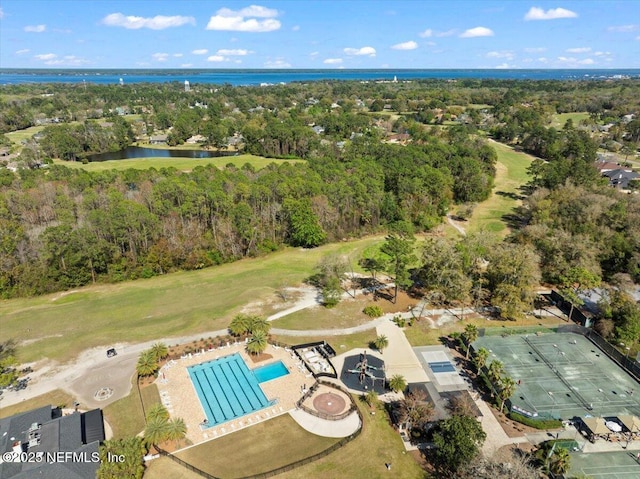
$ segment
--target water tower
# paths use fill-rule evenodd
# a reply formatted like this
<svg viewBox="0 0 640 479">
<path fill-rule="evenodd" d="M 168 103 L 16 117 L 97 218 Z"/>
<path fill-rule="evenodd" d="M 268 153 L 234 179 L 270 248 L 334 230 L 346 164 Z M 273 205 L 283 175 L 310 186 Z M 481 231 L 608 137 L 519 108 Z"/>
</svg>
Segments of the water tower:
<svg viewBox="0 0 640 479">
<path fill-rule="evenodd" d="M 189 92 L 190 90 L 190 84 L 188 80 L 185 80 L 184 83 L 184 90 L 185 92 Z"/>
</svg>

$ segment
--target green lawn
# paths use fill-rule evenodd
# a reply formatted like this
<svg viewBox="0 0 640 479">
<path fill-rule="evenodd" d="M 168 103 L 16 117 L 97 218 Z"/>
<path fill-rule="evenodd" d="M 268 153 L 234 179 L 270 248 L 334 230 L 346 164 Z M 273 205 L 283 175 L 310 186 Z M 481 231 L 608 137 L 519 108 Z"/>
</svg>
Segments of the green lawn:
<svg viewBox="0 0 640 479">
<path fill-rule="evenodd" d="M 223 329 L 236 314 L 248 303 L 270 297 L 281 285 L 297 285 L 312 274 L 320 258 L 327 253 L 351 254 L 358 258 L 364 249 L 376 242 L 381 241 L 382 237 L 370 237 L 356 241 L 336 243 L 313 249 L 287 248 L 264 257 L 249 259 L 196 271 L 179 272 L 153 278 L 113 284 L 96 285 L 65 292 L 30 298 L 18 298 L 0 302 L 0 327 L 3 337 L 20 341 L 37 340 L 31 347 L 18 349 L 19 360 L 25 362 L 38 360 L 46 357 L 62 361 L 70 360 L 86 349 L 126 341 L 132 343 Z"/>
<path fill-rule="evenodd" d="M 191 471 L 173 460 L 167 457 L 160 456 L 160 457 L 151 461 L 146 464 L 146 469 L 144 475 L 144 479 L 202 479 L 202 476 L 196 473 Z"/>
<path fill-rule="evenodd" d="M 34 126 L 25 129 L 7 133 L 5 135 L 16 145 L 22 147 L 22 141 L 30 138 L 37 133 L 43 130 L 46 126 Z"/>
<path fill-rule="evenodd" d="M 398 433 L 390 426 L 387 414 L 379 409 L 374 416 L 370 414 L 368 408 L 358 401 L 363 417 L 363 429 L 361 434 L 354 440 L 326 457 L 277 476 L 280 479 L 307 479 L 311 478 L 334 479 L 370 479 L 383 478 L 406 479 L 421 479 L 427 475 L 409 453 L 407 454 Z M 384 463 L 392 463 L 392 470 L 388 472 Z"/>
<path fill-rule="evenodd" d="M 370 321 L 371 319 L 362 312 L 363 308 L 370 303 L 370 299 L 359 297 L 355 301 L 351 298 L 342 300 L 338 305 L 333 308 L 327 308 L 323 306 L 318 306 L 295 312 L 272 322 L 273 327 L 280 328 L 297 330 L 318 329 L 329 329 L 346 328 L 359 325 Z"/>
<path fill-rule="evenodd" d="M 157 386 L 154 384 L 141 388 L 139 396 L 138 390 L 135 384 L 135 376 L 132 381 L 133 385 L 129 395 L 110 404 L 103 409 L 105 419 L 111 427 L 115 438 L 121 438 L 135 436 L 145 429 L 145 420 L 142 408 L 140 396 L 141 396 L 146 409 L 156 403 L 161 402 Z"/>
<path fill-rule="evenodd" d="M 287 345 L 292 345 L 302 344 L 319 341 L 327 341 L 333 347 L 337 354 L 348 351 L 352 349 L 369 348 L 369 344 L 376 339 L 376 329 L 371 329 L 366 331 L 349 335 L 325 336 L 297 336 L 273 335 L 274 340 Z"/>
<path fill-rule="evenodd" d="M 524 153 L 518 152 L 502 144 L 495 142 L 489 144 L 495 148 L 498 156 L 497 169 L 494 189 L 489 199 L 477 205 L 472 216 L 465 226 L 467 232 L 473 232 L 483 230 L 496 233 L 502 236 L 506 235 L 509 231 L 503 216 L 512 213 L 514 208 L 520 204 L 519 196 L 522 194 L 519 188 L 527 182 L 529 177 L 526 171 L 534 157 Z"/>
<path fill-rule="evenodd" d="M 336 443 L 339 439 L 317 436 L 308 432 L 298 425 L 289 415 L 285 414 L 250 427 L 188 449 L 175 455 L 181 459 L 204 471 L 224 479 L 238 478 L 275 469 L 318 453 Z"/>
<path fill-rule="evenodd" d="M 73 407 L 74 398 L 70 395 L 62 390 L 57 389 L 48 393 L 28 399 L 16 404 L 9 406 L 4 406 L 0 408 L 0 418 L 7 417 L 47 405 L 55 407 L 61 406 L 62 407 L 69 408 Z"/>
<path fill-rule="evenodd" d="M 573 123 L 574 127 L 578 127 L 581 121 L 589 118 L 589 112 L 574 112 L 572 113 L 568 113 L 554 114 L 552 117 L 552 121 L 551 126 L 557 129 L 563 128 L 567 120 L 571 119 Z"/>
<path fill-rule="evenodd" d="M 114 160 L 99 162 L 92 162 L 85 164 L 78 162 L 73 162 L 58 160 L 54 160 L 54 164 L 60 164 L 72 168 L 78 168 L 90 171 L 96 171 L 136 169 L 145 169 L 154 168 L 158 169 L 172 167 L 184 171 L 189 171 L 198 166 L 211 164 L 223 169 L 229 163 L 239 168 L 248 163 L 252 165 L 255 169 L 261 169 L 272 163 L 279 163 L 283 162 L 296 163 L 304 162 L 304 160 L 282 160 L 266 158 L 247 154 L 242 155 L 225 157 L 195 159 L 189 158 L 171 158 L 155 157 L 119 160 Z"/>
</svg>

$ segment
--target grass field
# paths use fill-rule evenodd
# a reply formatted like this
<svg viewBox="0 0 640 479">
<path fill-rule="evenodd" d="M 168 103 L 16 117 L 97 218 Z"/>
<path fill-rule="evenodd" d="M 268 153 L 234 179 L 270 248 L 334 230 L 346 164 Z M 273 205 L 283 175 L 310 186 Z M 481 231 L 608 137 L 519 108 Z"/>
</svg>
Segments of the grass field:
<svg viewBox="0 0 640 479">
<path fill-rule="evenodd" d="M 145 429 L 145 420 L 141 403 L 141 395 L 146 409 L 156 403 L 161 402 L 157 386 L 154 384 L 140 388 L 140 396 L 138 393 L 138 389 L 135 384 L 136 379 L 134 375 L 133 381 L 133 386 L 129 395 L 110 404 L 103 409 L 105 419 L 111 427 L 115 438 L 122 438 L 136 435 Z"/>
<path fill-rule="evenodd" d="M 70 168 L 83 169 L 90 171 L 98 171 L 154 168 L 159 169 L 172 167 L 182 171 L 190 171 L 196 167 L 211 164 L 223 169 L 229 163 L 239 168 L 248 163 L 258 170 L 263 168 L 272 163 L 280 163 L 284 162 L 293 163 L 301 163 L 305 160 L 282 160 L 266 158 L 247 154 L 242 155 L 225 157 L 195 159 L 189 158 L 169 158 L 155 157 L 119 160 L 114 160 L 98 162 L 92 162 L 85 164 L 81 162 L 71 162 L 59 160 L 54 160 L 54 164 L 58 164 L 66 166 Z"/>
<path fill-rule="evenodd" d="M 160 457 L 151 461 L 146 464 L 146 469 L 144 475 L 144 479 L 202 479 L 202 476 L 189 470 L 171 459 L 167 457 L 160 456 Z"/>
<path fill-rule="evenodd" d="M 10 406 L 4 406 L 0 408 L 0 418 L 7 417 L 47 405 L 55 407 L 61 406 L 70 408 L 73 407 L 74 398 L 66 392 L 57 389 L 48 393 L 32 398 Z"/>
<path fill-rule="evenodd" d="M 25 140 L 30 139 L 32 136 L 41 131 L 46 127 L 44 126 L 34 126 L 19 131 L 11 132 L 5 134 L 14 144 L 18 146 L 22 146 L 22 141 Z"/>
<path fill-rule="evenodd" d="M 425 478 L 425 473 L 411 455 L 406 453 L 399 435 L 389 424 L 388 415 L 379 409 L 375 415 L 370 415 L 368 408 L 357 400 L 363 417 L 363 429 L 360 435 L 354 440 L 326 457 L 291 471 L 278 475 L 278 479 L 306 479 L 311 478 L 334 479 L 371 479 L 376 478 L 413 479 Z M 392 463 L 392 471 L 386 470 L 385 463 Z"/>
<path fill-rule="evenodd" d="M 571 113 L 567 113 L 555 114 L 552 117 L 552 121 L 551 126 L 555 128 L 560 129 L 564 126 L 567 120 L 571 119 L 573 123 L 574 127 L 577 127 L 581 121 L 589 118 L 589 113 L 585 112 L 575 112 Z"/>
<path fill-rule="evenodd" d="M 371 342 L 376 339 L 376 329 L 371 329 L 363 332 L 347 335 L 338 335 L 329 337 L 325 336 L 298 336 L 274 335 L 273 339 L 281 343 L 293 346 L 297 344 L 301 344 L 319 341 L 327 341 L 333 347 L 337 354 L 353 349 L 368 348 Z"/>
<path fill-rule="evenodd" d="M 523 153 L 517 152 L 506 146 L 496 142 L 490 142 L 491 146 L 495 148 L 498 158 L 494 190 L 489 199 L 477 205 L 466 226 L 467 231 L 471 232 L 483 230 L 505 236 L 510 231 L 503 217 L 511 213 L 515 207 L 519 205 L 521 200 L 517 199 L 521 194 L 519 188 L 527 182 L 529 177 L 526 171 L 534 157 Z"/>
<path fill-rule="evenodd" d="M 242 477 L 275 469 L 323 451 L 339 440 L 334 438 L 326 438 L 309 433 L 297 424 L 290 415 L 285 414 L 242 430 L 185 450 L 176 454 L 181 459 L 204 471 L 225 479 Z"/>
<path fill-rule="evenodd" d="M 196 271 L 179 272 L 153 278 L 113 284 L 91 286 L 75 290 L 32 298 L 13 299 L 0 302 L 1 336 L 19 341 L 36 340 L 33 347 L 17 349 L 20 362 L 49 358 L 64 361 L 72 359 L 81 351 L 93 347 L 115 344 L 122 341 L 135 342 L 224 329 L 233 315 L 238 313 L 246 304 L 273 295 L 275 290 L 283 285 L 296 285 L 311 275 L 320 258 L 327 253 L 351 254 L 358 258 L 364 249 L 381 240 L 380 236 L 333 244 L 309 250 L 288 248 L 264 257 L 244 260 Z"/>
</svg>

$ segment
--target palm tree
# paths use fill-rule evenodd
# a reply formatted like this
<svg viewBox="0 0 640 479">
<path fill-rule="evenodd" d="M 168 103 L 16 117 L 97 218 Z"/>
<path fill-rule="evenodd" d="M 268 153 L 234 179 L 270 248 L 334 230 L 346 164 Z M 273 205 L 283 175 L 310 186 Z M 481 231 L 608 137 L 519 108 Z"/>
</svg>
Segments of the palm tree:
<svg viewBox="0 0 640 479">
<path fill-rule="evenodd" d="M 478 338 L 478 329 L 476 325 L 470 323 L 465 326 L 464 336 L 467 348 L 466 355 L 466 359 L 469 359 L 470 345 Z"/>
<path fill-rule="evenodd" d="M 487 349 L 483 348 L 479 348 L 475 353 L 474 360 L 475 365 L 477 369 L 477 372 L 480 373 L 481 369 L 484 367 L 489 356 L 489 352 Z"/>
<path fill-rule="evenodd" d="M 156 445 L 166 440 L 169 427 L 169 423 L 166 419 L 157 418 L 147 422 L 144 432 L 144 436 L 145 442 L 149 445 Z"/>
<path fill-rule="evenodd" d="M 147 421 L 151 421 L 160 420 L 168 421 L 170 416 L 168 410 L 160 403 L 155 403 L 147 410 Z"/>
<path fill-rule="evenodd" d="M 379 400 L 378 395 L 375 390 L 369 390 L 363 397 L 365 402 L 371 407 L 373 408 L 374 407 L 378 404 Z"/>
<path fill-rule="evenodd" d="M 151 346 L 151 349 L 152 353 L 155 357 L 157 362 L 167 357 L 168 353 L 168 349 L 165 343 L 156 343 Z"/>
<path fill-rule="evenodd" d="M 550 471 L 554 474 L 560 475 L 566 473 L 570 468 L 570 463 L 571 459 L 567 448 L 559 447 L 554 450 L 550 465 Z"/>
<path fill-rule="evenodd" d="M 139 376 L 150 376 L 154 374 L 159 368 L 157 360 L 154 353 L 150 350 L 144 350 L 140 355 L 136 366 L 136 370 Z"/>
<path fill-rule="evenodd" d="M 234 317 L 229 326 L 229 332 L 234 336 L 240 336 L 250 331 L 251 316 L 243 314 L 239 314 Z"/>
<path fill-rule="evenodd" d="M 379 335 L 374 341 L 374 346 L 382 353 L 384 349 L 388 346 L 389 342 L 389 341 L 386 335 Z"/>
<path fill-rule="evenodd" d="M 253 316 L 250 320 L 250 332 L 253 334 L 259 331 L 266 333 L 268 333 L 271 327 L 271 323 L 267 319 L 257 316 Z"/>
<path fill-rule="evenodd" d="M 515 391 L 516 382 L 510 377 L 506 376 L 500 381 L 501 385 L 501 390 L 500 388 L 499 396 L 501 400 L 500 411 L 502 412 L 504 405 L 505 401 L 513 395 Z"/>
<path fill-rule="evenodd" d="M 256 331 L 248 341 L 246 347 L 247 351 L 251 354 L 256 355 L 262 353 L 266 349 L 267 343 L 267 333 L 263 331 Z"/>
<path fill-rule="evenodd" d="M 405 378 L 401 375 L 397 374 L 393 376 L 392 376 L 389 381 L 389 387 L 392 391 L 397 393 L 398 392 L 402 391 L 406 388 L 407 384 Z"/>
<path fill-rule="evenodd" d="M 488 375 L 492 382 L 496 385 L 499 383 L 501 377 L 504 372 L 504 367 L 503 363 L 499 360 L 493 360 L 489 365 L 488 371 Z"/>
<path fill-rule="evenodd" d="M 173 441 L 178 441 L 182 440 L 186 436 L 187 428 L 185 423 L 182 418 L 174 418 L 168 422 L 167 426 L 166 439 Z"/>
</svg>

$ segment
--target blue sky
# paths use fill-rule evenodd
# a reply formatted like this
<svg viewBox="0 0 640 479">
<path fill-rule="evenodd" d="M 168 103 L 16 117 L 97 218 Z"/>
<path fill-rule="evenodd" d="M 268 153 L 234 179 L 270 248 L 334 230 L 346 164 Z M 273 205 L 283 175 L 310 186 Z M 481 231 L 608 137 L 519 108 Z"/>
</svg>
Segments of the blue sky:
<svg viewBox="0 0 640 479">
<path fill-rule="evenodd" d="M 489 1 L 435 1 L 424 0 L 402 1 L 361 1 L 301 0 L 277 1 L 134 0 L 124 1 L 84 0 L 2 0 L 0 4 L 0 67 L 7 68 L 452 68 L 640 68 L 640 0 L 541 1 L 533 0 Z"/>
</svg>

